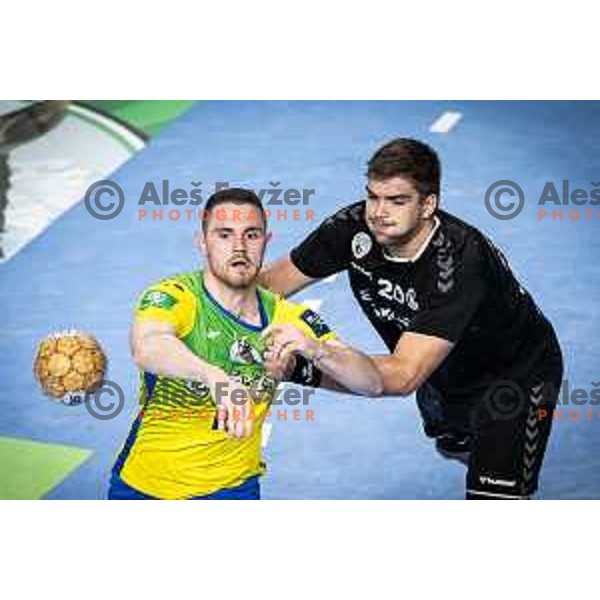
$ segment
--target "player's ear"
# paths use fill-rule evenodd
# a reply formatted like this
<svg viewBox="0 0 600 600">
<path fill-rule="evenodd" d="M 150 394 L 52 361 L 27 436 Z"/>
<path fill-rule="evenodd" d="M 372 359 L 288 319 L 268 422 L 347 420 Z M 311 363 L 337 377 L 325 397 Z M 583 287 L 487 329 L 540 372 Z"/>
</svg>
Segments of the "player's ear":
<svg viewBox="0 0 600 600">
<path fill-rule="evenodd" d="M 204 232 L 202 226 L 195 231 L 194 237 L 194 244 L 201 254 L 205 256 L 206 254 L 206 242 Z"/>
<path fill-rule="evenodd" d="M 436 210 L 438 205 L 438 196 L 435 194 L 430 194 L 423 199 L 422 204 L 422 214 L 423 218 L 427 219 L 432 217 Z"/>
</svg>

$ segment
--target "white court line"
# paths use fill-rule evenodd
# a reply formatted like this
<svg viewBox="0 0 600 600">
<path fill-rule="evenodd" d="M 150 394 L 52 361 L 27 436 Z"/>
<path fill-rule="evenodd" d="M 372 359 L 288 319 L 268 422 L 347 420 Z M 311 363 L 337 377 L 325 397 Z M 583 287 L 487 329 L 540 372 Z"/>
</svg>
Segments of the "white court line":
<svg viewBox="0 0 600 600">
<path fill-rule="evenodd" d="M 449 111 L 442 114 L 430 127 L 429 131 L 435 133 L 448 133 L 462 118 L 462 113 L 458 112 L 453 112 Z"/>
<path fill-rule="evenodd" d="M 264 449 L 267 445 L 272 431 L 273 425 L 270 423 L 264 423 L 262 428 L 262 432 L 261 447 Z"/>
</svg>

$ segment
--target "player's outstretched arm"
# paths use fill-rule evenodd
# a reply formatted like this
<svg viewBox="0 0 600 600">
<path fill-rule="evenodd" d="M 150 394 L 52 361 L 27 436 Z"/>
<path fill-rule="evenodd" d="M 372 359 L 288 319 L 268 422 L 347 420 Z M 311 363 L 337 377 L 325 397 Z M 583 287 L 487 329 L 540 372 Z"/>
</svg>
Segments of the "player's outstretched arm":
<svg viewBox="0 0 600 600">
<path fill-rule="evenodd" d="M 267 346 L 266 359 L 267 365 L 286 364 L 291 360 L 294 355 L 300 355 L 311 361 L 326 375 L 344 388 L 358 395 L 371 396 L 379 396 L 383 390 L 383 381 L 379 371 L 372 360 L 366 355 L 335 340 L 319 341 L 307 336 L 297 328 L 290 324 L 283 325 L 271 325 L 264 333 Z"/>
<path fill-rule="evenodd" d="M 156 320 L 134 321 L 131 333 L 131 349 L 134 362 L 140 369 L 168 377 L 181 378 L 203 382 L 208 386 L 219 407 L 218 419 L 219 429 L 224 430 L 226 426 L 229 434 L 238 437 L 250 436 L 252 429 L 252 421 L 249 417 L 251 410 L 251 395 L 245 388 L 233 380 L 221 369 L 203 360 L 190 351 L 176 336 L 175 326 L 167 322 Z M 230 399 L 234 391 L 242 388 L 247 400 L 244 404 L 233 404 Z M 233 419 L 234 414 L 239 419 Z"/>
<path fill-rule="evenodd" d="M 281 294 L 287 297 L 301 290 L 312 283 L 316 280 L 305 275 L 293 264 L 289 256 L 284 256 L 273 263 L 262 269 L 259 279 L 260 285 L 276 293 Z"/>
<path fill-rule="evenodd" d="M 376 355 L 370 357 L 376 365 L 383 381 L 383 387 L 382 396 L 406 396 L 415 392 L 439 366 L 452 350 L 453 344 L 446 340 L 433 336 L 407 332 L 401 338 L 392 355 Z M 341 391 L 339 384 L 325 373 L 319 387 Z"/>
<path fill-rule="evenodd" d="M 370 357 L 377 367 L 383 382 L 382 396 L 407 396 L 415 392 L 428 378 L 432 374 L 451 351 L 453 344 L 441 338 L 413 333 L 404 333 L 393 354 L 389 355 L 374 355 Z M 319 382 L 319 387 L 341 392 L 352 393 L 352 390 L 346 388 L 328 374 L 324 372 Z M 279 367 L 289 372 L 291 369 L 290 365 Z"/>
<path fill-rule="evenodd" d="M 453 344 L 447 340 L 434 336 L 410 332 L 406 332 L 401 337 L 392 355 L 372 356 L 383 378 L 384 386 L 383 394 L 387 396 L 394 395 L 406 396 L 411 394 L 426 381 L 439 366 L 452 350 Z"/>
<path fill-rule="evenodd" d="M 161 321 L 146 320 L 141 322 L 134 322 L 131 333 L 131 348 L 133 360 L 141 369 L 164 376 L 197 380 L 206 381 L 220 374 L 226 378 L 224 373 L 219 373 L 220 369 L 209 364 L 194 354 L 177 338 L 174 326 L 169 323 Z"/>
</svg>

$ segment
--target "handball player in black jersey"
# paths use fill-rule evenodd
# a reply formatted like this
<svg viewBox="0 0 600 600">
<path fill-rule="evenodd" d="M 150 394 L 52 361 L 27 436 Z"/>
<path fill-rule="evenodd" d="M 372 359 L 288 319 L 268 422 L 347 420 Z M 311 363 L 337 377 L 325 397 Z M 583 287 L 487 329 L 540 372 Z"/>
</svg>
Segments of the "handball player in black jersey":
<svg viewBox="0 0 600 600">
<path fill-rule="evenodd" d="M 368 163 L 366 199 L 341 209 L 325 221 L 288 255 L 263 271 L 262 284 L 287 296 L 322 278 L 347 270 L 350 286 L 359 305 L 391 353 L 374 357 L 385 381 L 385 396 L 406 396 L 415 392 L 427 436 L 435 438 L 438 451 L 450 456 L 462 456 L 467 463 L 466 498 L 529 498 L 537 489 L 539 473 L 551 427 L 553 409 L 562 378 L 562 356 L 554 330 L 526 290 L 518 283 L 501 251 L 481 231 L 439 208 L 441 168 L 437 155 L 429 146 L 416 140 L 402 138 L 391 141 L 378 150 Z M 289 379 L 300 384 L 340 389 L 313 366 L 298 358 Z"/>
</svg>

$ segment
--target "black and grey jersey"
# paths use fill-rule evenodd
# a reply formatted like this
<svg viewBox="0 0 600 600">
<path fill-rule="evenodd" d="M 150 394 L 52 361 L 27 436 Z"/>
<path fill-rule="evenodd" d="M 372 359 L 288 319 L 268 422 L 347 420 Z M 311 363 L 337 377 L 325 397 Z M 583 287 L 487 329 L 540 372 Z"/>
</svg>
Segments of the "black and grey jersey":
<svg viewBox="0 0 600 600">
<path fill-rule="evenodd" d="M 433 230 L 417 255 L 408 260 L 389 257 L 370 233 L 365 220 L 365 202 L 361 201 L 342 209 L 326 220 L 291 252 L 291 260 L 300 271 L 309 277 L 320 278 L 342 271 L 348 272 L 351 289 L 363 311 L 392 353 L 405 331 L 443 338 L 456 345 L 428 382 L 449 398 L 465 400 L 478 395 L 492 382 L 502 378 L 513 381 L 523 381 L 555 334 L 528 292 L 518 282 L 502 252 L 484 235 L 474 227 L 443 211 L 437 212 Z"/>
</svg>

